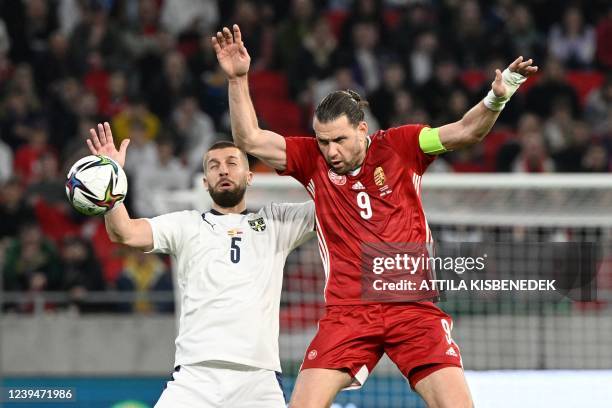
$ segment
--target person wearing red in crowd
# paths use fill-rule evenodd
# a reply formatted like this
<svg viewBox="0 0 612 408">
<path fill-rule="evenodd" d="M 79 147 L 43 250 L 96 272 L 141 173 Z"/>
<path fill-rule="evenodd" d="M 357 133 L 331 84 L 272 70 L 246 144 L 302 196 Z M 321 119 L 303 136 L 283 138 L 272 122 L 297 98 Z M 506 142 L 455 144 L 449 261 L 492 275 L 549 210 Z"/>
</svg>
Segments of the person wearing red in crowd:
<svg viewBox="0 0 612 408">
<path fill-rule="evenodd" d="M 247 76 L 251 59 L 244 45 L 239 27 L 235 24 L 232 31 L 226 27 L 211 40 L 220 65 L 229 80 L 229 96 L 232 132 L 237 145 L 283 174 L 292 176 L 301 182 L 315 201 L 317 235 L 326 278 L 325 295 L 327 308 L 316 335 L 308 348 L 291 398 L 290 407 L 329 407 L 339 390 L 360 387 L 385 352 L 430 407 L 472 407 L 473 403 L 463 372 L 459 348 L 451 338 L 452 319 L 431 301 L 391 303 L 364 298 L 362 291 L 362 244 L 399 242 L 428 244 L 432 241 L 420 198 L 421 177 L 436 155 L 480 142 L 490 130 L 509 98 L 528 77 L 538 71 L 531 60 L 515 59 L 503 73 L 498 68 L 489 94 L 456 122 L 436 128 L 420 125 L 405 125 L 369 134 L 363 111 L 366 104 L 355 91 L 332 91 L 316 108 L 313 123 L 316 138 L 286 137 L 260 128 L 250 96 Z"/>
</svg>

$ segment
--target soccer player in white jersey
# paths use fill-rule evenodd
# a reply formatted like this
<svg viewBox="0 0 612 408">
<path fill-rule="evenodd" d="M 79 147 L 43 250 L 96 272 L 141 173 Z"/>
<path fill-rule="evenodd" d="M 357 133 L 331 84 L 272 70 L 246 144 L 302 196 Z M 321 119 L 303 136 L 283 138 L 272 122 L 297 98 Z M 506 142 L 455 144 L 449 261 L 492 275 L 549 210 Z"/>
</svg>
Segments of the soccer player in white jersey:
<svg viewBox="0 0 612 408">
<path fill-rule="evenodd" d="M 175 212 L 148 219 L 131 219 L 124 205 L 120 205 L 105 215 L 106 229 L 111 240 L 145 251 L 173 254 L 178 266 L 178 288 L 181 300 L 179 331 L 176 341 L 175 371 L 155 407 L 160 408 L 202 407 L 263 408 L 286 407 L 280 383 L 280 367 L 278 343 L 279 327 L 279 310 L 283 268 L 287 256 L 294 248 L 314 235 L 314 205 L 311 201 L 301 204 L 270 204 L 255 213 L 247 213 L 244 194 L 253 177 L 245 154 L 230 142 L 219 142 L 211 147 L 204 157 L 204 184 L 213 199 L 212 209 L 204 214 L 194 211 Z M 124 140 L 116 151 L 109 124 L 99 124 L 97 133 L 93 128 L 87 143 L 92 154 L 101 154 L 112 158 L 123 166 L 129 141 Z"/>
</svg>

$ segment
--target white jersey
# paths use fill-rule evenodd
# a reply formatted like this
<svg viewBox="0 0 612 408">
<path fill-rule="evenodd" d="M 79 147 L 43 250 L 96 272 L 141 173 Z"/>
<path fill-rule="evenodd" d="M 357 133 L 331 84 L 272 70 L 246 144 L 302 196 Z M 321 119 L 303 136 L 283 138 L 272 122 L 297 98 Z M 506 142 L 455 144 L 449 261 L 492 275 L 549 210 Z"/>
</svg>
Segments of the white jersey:
<svg viewBox="0 0 612 408">
<path fill-rule="evenodd" d="M 148 219 L 152 227 L 154 244 L 152 252 L 171 254 L 176 258 L 178 287 L 181 303 L 179 330 L 176 345 L 175 366 L 211 361 L 223 361 L 280 372 L 278 340 L 279 334 L 279 313 L 284 263 L 288 254 L 301 243 L 314 236 L 314 203 L 310 201 L 302 204 L 269 204 L 256 213 L 230 214 L 224 215 L 212 210 L 203 214 L 196 211 L 176 212 Z"/>
</svg>

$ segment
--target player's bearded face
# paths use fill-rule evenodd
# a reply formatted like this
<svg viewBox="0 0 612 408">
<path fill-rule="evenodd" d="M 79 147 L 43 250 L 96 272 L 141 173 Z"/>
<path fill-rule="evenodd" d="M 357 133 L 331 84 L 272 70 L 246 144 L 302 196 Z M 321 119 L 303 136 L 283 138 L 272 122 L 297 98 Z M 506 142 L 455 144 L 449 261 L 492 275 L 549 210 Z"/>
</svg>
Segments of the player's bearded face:
<svg viewBox="0 0 612 408">
<path fill-rule="evenodd" d="M 330 168 L 337 174 L 345 174 L 359 167 L 364 161 L 366 149 L 365 140 L 367 132 L 367 125 L 363 121 L 357 126 L 352 125 L 348 120 L 346 116 L 341 117 L 328 123 L 320 123 L 315 118 L 313 126 L 317 137 L 319 148 Z"/>
<path fill-rule="evenodd" d="M 225 208 L 233 207 L 237 205 L 243 200 L 249 180 L 249 170 L 247 165 L 243 161 L 244 159 L 239 155 L 232 154 L 226 155 L 222 149 L 220 153 L 216 151 L 210 151 L 207 166 L 207 173 L 206 178 L 208 191 L 213 201 L 218 205 Z M 231 153 L 233 149 L 224 149 Z"/>
<path fill-rule="evenodd" d="M 220 181 L 214 186 L 209 184 L 208 190 L 213 201 L 218 205 L 225 208 L 233 207 L 239 204 L 244 197 L 246 191 L 247 183 L 246 176 L 238 182 L 230 181 L 226 179 Z M 227 184 L 231 182 L 231 186 Z"/>
</svg>

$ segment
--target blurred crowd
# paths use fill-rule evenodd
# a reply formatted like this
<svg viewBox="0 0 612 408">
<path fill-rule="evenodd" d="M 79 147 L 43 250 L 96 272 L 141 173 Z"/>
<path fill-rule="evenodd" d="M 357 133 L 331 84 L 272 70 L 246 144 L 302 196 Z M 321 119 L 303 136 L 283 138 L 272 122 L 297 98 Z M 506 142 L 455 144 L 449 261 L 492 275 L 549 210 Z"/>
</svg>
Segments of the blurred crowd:
<svg viewBox="0 0 612 408">
<path fill-rule="evenodd" d="M 191 186 L 193 176 L 201 170 L 202 152 L 218 139 L 231 139 L 226 84 L 209 39 L 223 25 L 239 24 L 252 61 L 250 77 L 252 97 L 262 126 L 286 135 L 311 135 L 312 109 L 331 90 L 353 88 L 370 102 L 367 118 L 371 131 L 413 122 L 438 126 L 458 119 L 487 93 L 496 68 L 503 69 L 518 55 L 534 59 L 541 72 L 522 87 L 507 106 L 491 134 L 478 146 L 445 155 L 432 166 L 432 171 L 459 172 L 609 172 L 611 167 L 612 135 L 612 9 L 608 1 L 408 0 L 0 0 L 0 266 L 4 291 L 63 291 L 70 294 L 71 304 L 82 309 L 88 307 L 80 301 L 88 291 L 111 290 L 144 292 L 171 288 L 168 259 L 142 255 L 113 244 L 107 239 L 102 219 L 81 217 L 68 206 L 63 187 L 66 170 L 77 160 L 89 153 L 84 142 L 97 122 L 110 121 L 116 141 L 131 138 L 125 169 L 131 182 L 128 206 L 134 216 L 145 217 L 156 215 L 154 195 Z M 122 305 L 123 309 L 154 311 L 164 307 L 159 303 L 140 301 Z M 32 306 L 25 303 L 10 306 L 18 311 Z M 256 171 L 268 171 L 263 165 L 254 161 Z"/>
</svg>

